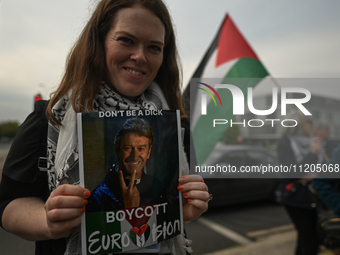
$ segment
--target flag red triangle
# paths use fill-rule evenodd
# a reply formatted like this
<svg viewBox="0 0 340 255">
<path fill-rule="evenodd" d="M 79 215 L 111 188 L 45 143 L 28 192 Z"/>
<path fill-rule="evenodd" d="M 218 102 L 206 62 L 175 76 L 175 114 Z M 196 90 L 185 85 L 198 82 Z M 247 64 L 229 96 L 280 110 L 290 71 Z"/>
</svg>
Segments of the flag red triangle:
<svg viewBox="0 0 340 255">
<path fill-rule="evenodd" d="M 238 58 L 249 58 L 258 59 L 256 55 L 244 38 L 233 22 L 229 15 L 227 15 L 222 26 L 220 31 L 218 45 L 216 63 L 216 67 L 217 67 L 231 60 Z"/>
</svg>

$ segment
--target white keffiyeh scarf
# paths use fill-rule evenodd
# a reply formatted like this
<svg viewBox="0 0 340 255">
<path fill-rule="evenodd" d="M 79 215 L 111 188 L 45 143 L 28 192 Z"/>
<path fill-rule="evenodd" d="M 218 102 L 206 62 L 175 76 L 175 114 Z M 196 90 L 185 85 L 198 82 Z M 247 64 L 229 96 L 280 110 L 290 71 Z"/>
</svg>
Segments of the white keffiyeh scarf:
<svg viewBox="0 0 340 255">
<path fill-rule="evenodd" d="M 301 136 L 295 135 L 297 136 L 289 136 L 288 138 L 290 141 L 292 150 L 293 150 L 295 158 L 298 164 L 300 164 L 303 160 L 310 152 L 310 146 L 313 139 L 312 137 L 308 136 Z M 318 162 L 316 163 L 321 163 L 323 159 L 321 152 L 319 152 L 317 156 L 318 158 Z"/>
<path fill-rule="evenodd" d="M 69 99 L 65 96 L 53 107 L 52 112 L 62 124 L 62 126 L 56 126 L 50 123 L 48 127 L 48 143 L 47 147 L 48 177 L 49 185 L 51 192 L 60 185 L 67 184 L 79 185 L 80 181 L 79 176 L 77 131 L 76 120 L 76 114 Z M 93 110 L 98 111 L 131 110 L 148 109 L 152 110 L 157 109 L 170 109 L 160 88 L 155 82 L 151 83 L 147 90 L 134 101 L 124 98 L 109 88 L 107 84 L 103 82 L 101 85 L 100 91 L 94 101 L 93 106 Z M 185 245 L 191 243 L 181 235 L 161 243 L 161 249 L 160 253 L 184 254 L 190 249 Z M 80 232 L 80 226 L 72 233 L 68 239 L 65 255 L 77 255 L 81 254 Z M 182 154 L 182 164 L 181 168 L 182 175 L 189 175 L 189 166 L 183 149 Z"/>
</svg>

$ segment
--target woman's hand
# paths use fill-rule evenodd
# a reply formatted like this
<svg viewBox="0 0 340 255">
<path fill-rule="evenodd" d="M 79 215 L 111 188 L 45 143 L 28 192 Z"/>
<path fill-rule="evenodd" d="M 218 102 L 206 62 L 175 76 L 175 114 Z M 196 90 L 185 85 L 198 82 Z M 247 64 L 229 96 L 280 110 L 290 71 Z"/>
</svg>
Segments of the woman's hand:
<svg viewBox="0 0 340 255">
<path fill-rule="evenodd" d="M 47 231 L 47 236 L 51 239 L 56 239 L 68 237 L 74 228 L 78 226 L 81 222 L 81 215 L 85 210 L 85 206 L 87 203 L 86 197 L 87 199 L 90 195 L 90 191 L 82 187 L 73 185 L 66 184 L 58 187 L 50 194 L 50 196 L 46 202 L 44 208 L 46 213 Z"/>
<path fill-rule="evenodd" d="M 208 192 L 208 188 L 204 181 L 202 177 L 198 175 L 187 175 L 179 178 L 179 182 L 178 191 L 182 192 L 183 198 L 183 220 L 187 223 L 197 218 L 208 209 L 208 202 L 210 197 Z"/>
<path fill-rule="evenodd" d="M 310 145 L 310 150 L 313 154 L 317 154 L 322 148 L 322 146 L 319 138 L 318 137 L 314 137 Z"/>
<path fill-rule="evenodd" d="M 123 208 L 127 208 L 138 207 L 140 204 L 140 194 L 136 186 L 134 186 L 135 179 L 136 175 L 136 171 L 134 171 L 130 180 L 128 188 L 126 185 L 124 180 L 124 176 L 122 171 L 120 170 L 119 172 L 120 184 L 125 207 Z"/>
</svg>

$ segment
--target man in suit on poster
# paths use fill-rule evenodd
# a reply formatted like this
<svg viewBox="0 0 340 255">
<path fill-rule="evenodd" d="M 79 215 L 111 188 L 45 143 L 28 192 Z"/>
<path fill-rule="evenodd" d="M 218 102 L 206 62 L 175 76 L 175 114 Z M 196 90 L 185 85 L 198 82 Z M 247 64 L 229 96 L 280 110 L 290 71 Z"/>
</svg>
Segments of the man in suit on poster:
<svg viewBox="0 0 340 255">
<path fill-rule="evenodd" d="M 115 150 L 118 160 L 118 164 L 114 164 L 106 175 L 103 182 L 98 185 L 92 192 L 91 196 L 88 200 L 88 204 L 86 207 L 86 212 L 93 212 L 114 210 L 142 206 L 159 203 L 163 196 L 156 192 L 162 186 L 161 182 L 152 176 L 147 174 L 143 171 L 147 161 L 150 158 L 153 141 L 153 133 L 150 125 L 145 119 L 139 118 L 131 118 L 125 122 L 115 138 Z"/>
</svg>

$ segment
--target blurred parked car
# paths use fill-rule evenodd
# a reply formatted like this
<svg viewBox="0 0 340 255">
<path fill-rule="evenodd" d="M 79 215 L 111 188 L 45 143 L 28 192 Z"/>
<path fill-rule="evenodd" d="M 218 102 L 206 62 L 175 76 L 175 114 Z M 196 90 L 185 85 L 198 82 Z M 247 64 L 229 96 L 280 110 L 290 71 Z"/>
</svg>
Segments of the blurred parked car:
<svg viewBox="0 0 340 255">
<path fill-rule="evenodd" d="M 255 175 L 260 178 L 249 178 L 249 174 L 246 174 L 237 172 L 225 174 L 226 173 L 216 174 L 215 176 L 220 178 L 206 178 L 213 176 L 208 173 L 201 174 L 209 188 L 209 193 L 213 194 L 213 200 L 209 202 L 209 206 L 219 206 L 268 199 L 268 200 L 277 201 L 279 189 L 279 179 L 277 178 L 268 178 L 261 178 L 261 173 Z M 278 161 L 276 155 L 260 147 L 243 145 L 227 145 L 222 143 L 218 143 L 210 154 L 205 163 L 206 166 L 229 166 L 239 170 L 241 166 L 256 166 L 265 165 L 278 166 Z"/>
</svg>

